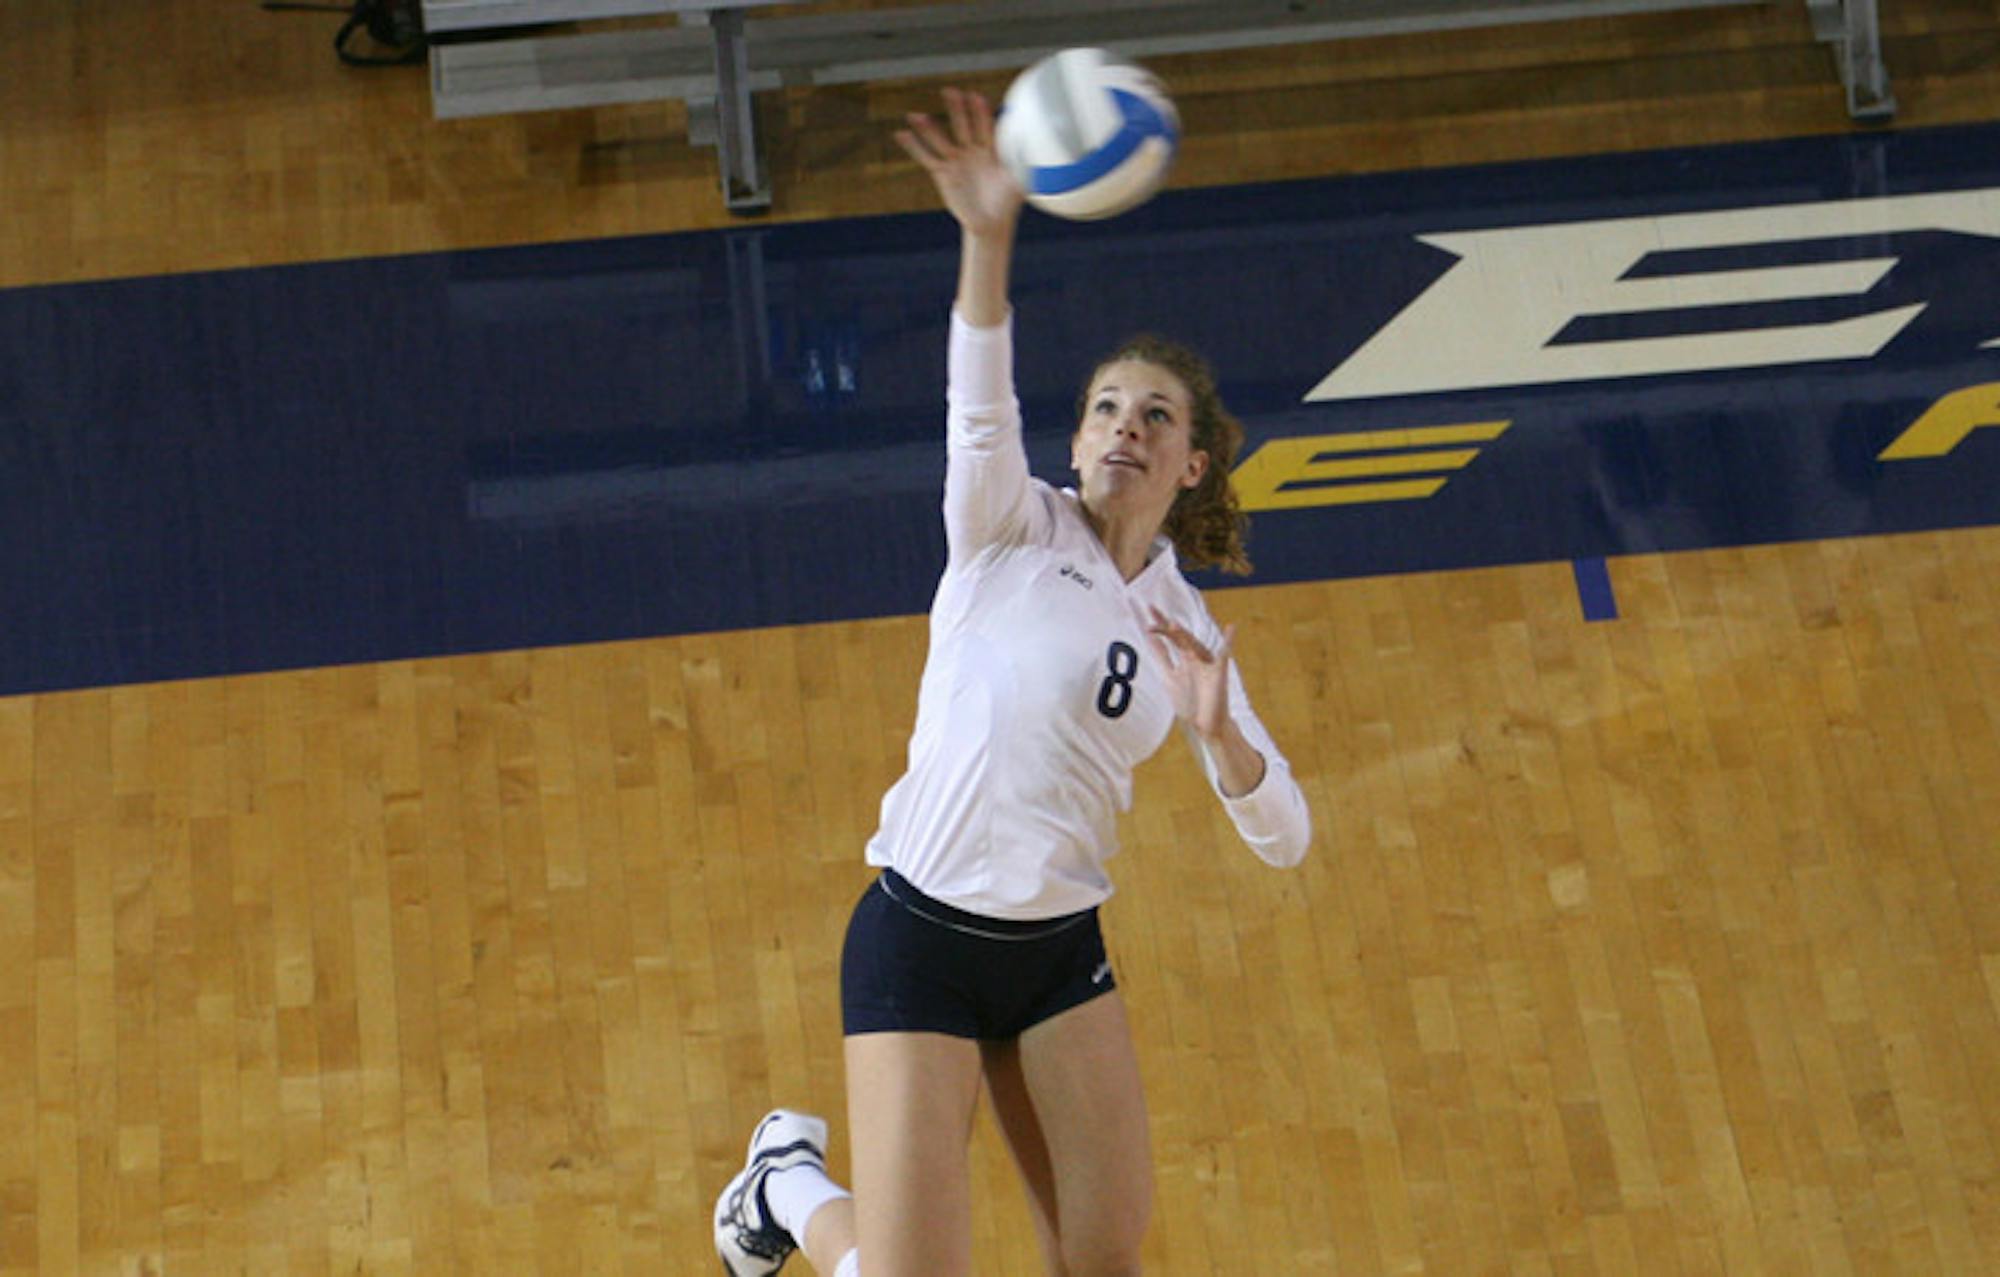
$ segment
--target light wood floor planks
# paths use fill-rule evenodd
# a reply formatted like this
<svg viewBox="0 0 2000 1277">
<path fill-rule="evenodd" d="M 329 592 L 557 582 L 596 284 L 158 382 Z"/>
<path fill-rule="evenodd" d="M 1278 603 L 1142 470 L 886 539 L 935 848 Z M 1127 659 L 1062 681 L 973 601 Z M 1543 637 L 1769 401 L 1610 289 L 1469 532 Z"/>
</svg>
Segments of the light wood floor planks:
<svg viewBox="0 0 2000 1277">
<path fill-rule="evenodd" d="M 1563 564 L 1251 589 L 1220 596 L 1263 712 L 1307 780 L 1323 837 L 1300 873 L 1274 875 L 1239 850 L 1178 745 L 1143 774 L 1108 924 L 1142 1046 L 1160 1177 L 1151 1273 L 1986 1273 L 2000 1239 L 2000 529 L 1618 559 L 1619 622 L 1584 625 Z M 0 698 L 0 1274 L 708 1273 L 707 1207 L 769 1103 L 840 1109 L 836 956 L 878 797 L 901 762 L 924 645 L 921 618 Z M 721 225 L 710 153 L 684 149 L 671 107 L 433 125 L 420 74 L 341 71 L 321 20 L 180 1 L 12 0 L 0 8 L 0 285 Z M 1827 58 L 1793 6 L 1170 61 L 1191 133 L 1180 180 L 1193 184 L 1843 130 Z M 924 207 L 923 181 L 895 159 L 883 130 L 930 86 L 883 86 L 774 99 L 768 119 L 781 219 Z M 2000 115 L 2000 26 L 1985 3 L 1891 5 L 1889 53 L 1906 124 Z M 1006 1155 L 984 1127 L 975 1144 L 981 1272 L 1031 1274 L 1034 1249 Z"/>
</svg>

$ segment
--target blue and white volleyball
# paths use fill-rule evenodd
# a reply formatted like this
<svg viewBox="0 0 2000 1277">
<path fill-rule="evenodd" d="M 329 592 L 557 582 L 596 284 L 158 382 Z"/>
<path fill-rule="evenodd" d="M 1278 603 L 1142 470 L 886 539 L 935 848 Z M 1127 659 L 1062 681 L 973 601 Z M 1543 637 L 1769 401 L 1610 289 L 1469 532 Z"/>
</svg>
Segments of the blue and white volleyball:
<svg viewBox="0 0 2000 1277">
<path fill-rule="evenodd" d="M 1164 183 L 1178 147 L 1178 112 L 1158 81 L 1148 70 L 1100 49 L 1078 47 L 1047 56 L 1022 72 L 1006 92 L 996 130 L 996 145 L 1001 159 L 1020 182 L 1031 204 L 1053 215 L 1074 220 L 1096 220 L 1122 213 L 1149 199 Z"/>
</svg>

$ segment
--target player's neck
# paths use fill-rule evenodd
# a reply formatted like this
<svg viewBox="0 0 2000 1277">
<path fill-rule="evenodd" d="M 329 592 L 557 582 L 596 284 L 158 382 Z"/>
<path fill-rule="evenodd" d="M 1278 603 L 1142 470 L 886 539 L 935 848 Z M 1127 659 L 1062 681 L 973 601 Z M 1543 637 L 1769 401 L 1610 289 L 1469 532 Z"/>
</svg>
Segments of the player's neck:
<svg viewBox="0 0 2000 1277">
<path fill-rule="evenodd" d="M 1123 580 L 1129 582 L 1143 571 L 1150 559 L 1153 544 L 1159 532 L 1160 520 L 1149 516 L 1094 508 L 1089 502 L 1082 502 L 1085 518 L 1106 549 Z"/>
</svg>

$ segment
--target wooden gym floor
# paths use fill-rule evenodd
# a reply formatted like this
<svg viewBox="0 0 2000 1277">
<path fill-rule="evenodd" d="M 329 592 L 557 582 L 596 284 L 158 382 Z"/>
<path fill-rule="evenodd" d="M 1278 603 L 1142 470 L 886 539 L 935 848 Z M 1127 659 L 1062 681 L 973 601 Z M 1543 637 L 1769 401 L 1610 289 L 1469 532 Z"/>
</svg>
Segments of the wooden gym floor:
<svg viewBox="0 0 2000 1277">
<path fill-rule="evenodd" d="M 1226 596 L 1254 695 L 1309 786 L 1322 839 L 1304 870 L 1272 875 L 1239 850 L 1178 747 L 1142 774 L 1108 925 L 1141 1044 L 1160 1180 L 1149 1273 L 1975 1273 L 2000 1270 L 2000 529 L 1615 559 L 1622 620 L 1584 625 L 1562 564 L 1248 589 Z M 775 1101 L 840 1115 L 837 948 L 879 795 L 901 762 L 923 650 L 921 617 L 0 699 L 0 1274 L 709 1273 L 708 1209 L 756 1117 Z M 685 148 L 675 106 L 433 124 L 422 73 L 345 71 L 327 49 L 331 21 L 188 0 L 10 0 L 0 8 L 0 286 L 727 225 L 708 152 Z M 1842 131 L 1851 126 L 1800 4 L 1163 61 L 1189 123 L 1185 186 Z M 928 189 L 886 135 L 935 85 L 887 85 L 774 98 L 767 116 L 780 220 L 928 208 Z M 2000 118 L 2000 21 L 1986 2 L 1886 4 L 1901 125 Z M 1036 1272 L 1027 1219 L 1003 1151 L 983 1124 L 975 1141 L 980 1272 Z"/>
</svg>

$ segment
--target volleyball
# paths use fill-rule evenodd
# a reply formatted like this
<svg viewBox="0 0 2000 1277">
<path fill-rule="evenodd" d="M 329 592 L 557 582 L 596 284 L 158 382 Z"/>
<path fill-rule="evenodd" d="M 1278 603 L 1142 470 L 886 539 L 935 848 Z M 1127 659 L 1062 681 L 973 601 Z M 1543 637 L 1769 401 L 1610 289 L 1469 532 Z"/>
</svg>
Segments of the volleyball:
<svg viewBox="0 0 2000 1277">
<path fill-rule="evenodd" d="M 995 135 L 999 156 L 1026 191 L 1028 202 L 1047 213 L 1073 220 L 1097 220 L 1125 212 L 1150 198 L 1163 185 L 1176 153 L 1180 125 L 1176 109 L 1155 76 L 1143 68 L 1099 48 L 1074 48 L 1055 53 L 1031 65 L 1012 82 L 1004 97 Z"/>
</svg>

